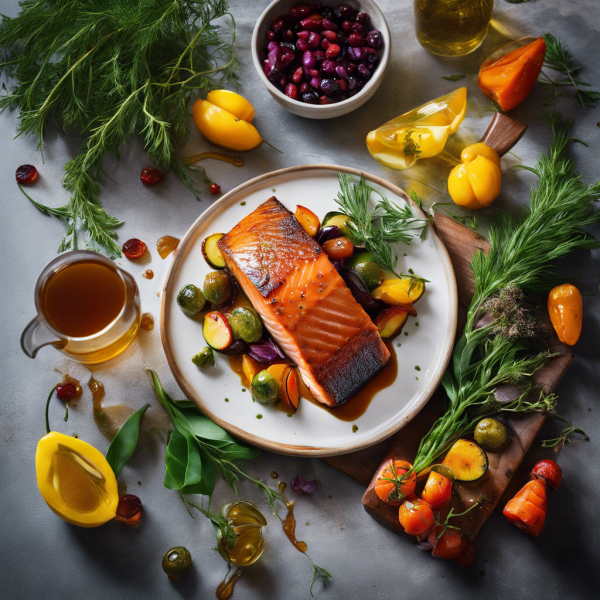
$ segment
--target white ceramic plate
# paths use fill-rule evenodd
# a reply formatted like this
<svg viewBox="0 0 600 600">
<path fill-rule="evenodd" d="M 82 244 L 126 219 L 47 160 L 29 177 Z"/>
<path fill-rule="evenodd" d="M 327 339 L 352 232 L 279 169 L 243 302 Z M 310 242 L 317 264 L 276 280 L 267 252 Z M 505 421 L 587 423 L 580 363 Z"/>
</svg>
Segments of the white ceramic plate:
<svg viewBox="0 0 600 600">
<path fill-rule="evenodd" d="M 280 170 L 254 179 L 228 193 L 203 213 L 190 228 L 178 247 L 163 289 L 161 321 L 161 336 L 169 364 L 178 383 L 188 398 L 194 401 L 205 414 L 236 436 L 253 444 L 275 452 L 304 456 L 328 456 L 359 450 L 387 438 L 409 422 L 426 403 L 439 383 L 449 360 L 456 330 L 457 298 L 455 277 L 447 251 L 433 227 L 422 242 L 417 238 L 408 246 L 398 244 L 399 270 L 405 272 L 410 268 L 430 281 L 423 296 L 416 305 L 418 317 L 409 319 L 403 333 L 393 343 L 398 359 L 398 376 L 393 384 L 377 393 L 365 413 L 353 422 L 342 421 L 316 405 L 302 399 L 298 411 L 291 419 L 282 411 L 252 402 L 249 391 L 243 392 L 239 376 L 231 371 L 227 357 L 217 354 L 216 368 L 200 370 L 190 360 L 205 345 L 201 323 L 187 317 L 176 304 L 177 291 L 185 284 L 193 283 L 201 287 L 205 276 L 211 269 L 202 257 L 201 246 L 204 237 L 216 232 L 227 232 L 246 215 L 274 194 L 291 212 L 300 203 L 321 217 L 337 207 L 334 200 L 339 190 L 337 174 L 341 171 L 357 176 L 363 173 L 371 186 L 399 204 L 409 201 L 418 214 L 419 209 L 400 189 L 381 179 L 352 169 L 326 165 L 309 165 Z M 353 424 L 359 428 L 353 433 Z"/>
</svg>

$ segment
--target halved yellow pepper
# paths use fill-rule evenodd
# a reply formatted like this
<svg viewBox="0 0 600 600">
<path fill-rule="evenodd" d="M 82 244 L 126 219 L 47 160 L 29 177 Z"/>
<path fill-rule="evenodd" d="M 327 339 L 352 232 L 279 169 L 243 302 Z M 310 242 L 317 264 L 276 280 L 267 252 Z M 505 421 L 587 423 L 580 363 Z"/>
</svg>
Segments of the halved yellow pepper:
<svg viewBox="0 0 600 600">
<path fill-rule="evenodd" d="M 206 139 L 217 145 L 230 150 L 239 151 L 252 150 L 262 143 L 262 138 L 251 122 L 254 116 L 254 110 L 251 104 L 242 96 L 226 90 L 218 90 L 209 93 L 206 100 L 198 100 L 193 107 L 193 117 L 195 125 Z"/>
<path fill-rule="evenodd" d="M 432 101 L 427 103 L 388 122 L 368 134 L 366 141 L 369 152 L 381 164 L 397 170 L 409 168 L 419 159 L 434 156 L 444 149 L 448 136 L 456 132 L 466 113 L 467 97 L 467 88 L 463 87 Z"/>
<path fill-rule="evenodd" d="M 36 470 L 38 486 L 43 498 L 51 509 L 62 519 L 72 524 L 88 528 L 100 526 L 115 517 L 119 498 L 117 481 L 113 471 L 106 459 L 96 448 L 81 440 L 56 432 L 50 432 L 39 441 L 36 454 Z"/>
<path fill-rule="evenodd" d="M 425 290 L 425 286 L 424 282 L 407 278 L 389 279 L 383 281 L 381 285 L 372 292 L 373 297 L 391 305 L 403 308 L 409 307 L 421 297 Z"/>
<path fill-rule="evenodd" d="M 461 153 L 461 163 L 452 169 L 448 181 L 448 191 L 454 202 L 458 205 L 471 209 L 479 209 L 488 206 L 496 199 L 500 192 L 501 182 L 500 158 L 496 151 L 483 143 L 478 143 L 467 147 Z"/>
</svg>

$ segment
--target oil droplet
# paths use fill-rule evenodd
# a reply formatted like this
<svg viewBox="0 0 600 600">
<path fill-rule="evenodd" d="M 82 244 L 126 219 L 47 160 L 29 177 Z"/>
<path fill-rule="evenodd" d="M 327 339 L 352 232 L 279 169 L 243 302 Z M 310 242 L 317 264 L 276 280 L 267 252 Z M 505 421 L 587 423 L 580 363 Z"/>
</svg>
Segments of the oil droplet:
<svg viewBox="0 0 600 600">
<path fill-rule="evenodd" d="M 285 502 L 288 511 L 283 523 L 283 529 L 286 536 L 295 547 L 302 553 L 306 552 L 307 548 L 307 544 L 303 541 L 297 540 L 295 533 L 296 525 L 296 521 L 294 515 L 294 511 L 295 503 L 290 502 L 286 497 L 285 492 L 287 485 L 285 482 L 280 482 L 278 487 L 281 495 Z"/>
<path fill-rule="evenodd" d="M 272 477 L 270 478 L 276 479 L 280 476 L 279 475 L 276 471 L 272 471 L 270 476 Z"/>
<path fill-rule="evenodd" d="M 106 407 L 103 406 L 103 401 L 105 397 L 105 390 L 104 385 L 92 376 L 88 383 L 88 387 L 92 393 L 93 403 L 93 410 L 94 420 L 101 433 L 110 441 L 114 438 L 121 426 L 134 412 L 131 408 L 123 405 L 117 405 Z"/>
<path fill-rule="evenodd" d="M 153 279 L 154 275 L 154 273 L 151 269 L 147 269 L 147 270 L 143 272 L 142 276 L 147 279 Z"/>
<path fill-rule="evenodd" d="M 233 574 L 229 580 L 227 578 L 228 572 L 224 580 L 218 587 L 216 591 L 216 598 L 219 600 L 229 600 L 232 596 L 234 592 L 235 585 L 242 573 L 242 570 L 240 569 Z"/>
<path fill-rule="evenodd" d="M 144 313 L 142 316 L 140 325 L 143 330 L 150 331 L 154 329 L 154 327 L 155 321 L 153 315 L 149 313 Z"/>
<path fill-rule="evenodd" d="M 353 425 L 352 427 L 352 431 L 354 434 L 357 430 L 358 432 L 358 427 L 357 425 Z"/>
<path fill-rule="evenodd" d="M 400 343 L 395 344 L 398 346 L 396 347 L 401 347 L 402 344 Z"/>
<path fill-rule="evenodd" d="M 404 332 L 404 335 L 407 336 L 409 335 L 408 332 Z"/>
<path fill-rule="evenodd" d="M 213 159 L 222 161 L 230 164 L 237 167 L 243 167 L 245 163 L 244 159 L 242 157 L 232 156 L 223 153 L 212 151 L 208 151 L 193 155 L 185 158 L 186 162 L 192 165 L 202 160 L 209 159 Z"/>
<path fill-rule="evenodd" d="M 156 246 L 157 246 L 157 250 L 161 258 L 164 259 L 176 249 L 179 243 L 180 239 L 167 235 L 165 235 L 158 240 Z"/>
</svg>

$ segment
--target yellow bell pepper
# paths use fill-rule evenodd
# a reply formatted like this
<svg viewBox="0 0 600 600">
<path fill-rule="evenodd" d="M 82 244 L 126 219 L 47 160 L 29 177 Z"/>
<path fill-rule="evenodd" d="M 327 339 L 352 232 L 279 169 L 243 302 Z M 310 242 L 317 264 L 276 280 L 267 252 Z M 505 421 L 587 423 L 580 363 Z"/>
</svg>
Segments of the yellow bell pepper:
<svg viewBox="0 0 600 600">
<path fill-rule="evenodd" d="M 549 314 L 551 321 L 560 341 L 570 346 L 575 345 L 579 338 L 582 330 L 582 298 L 581 294 L 577 288 L 571 284 L 563 284 L 552 289 L 549 295 L 547 304 Z"/>
<path fill-rule="evenodd" d="M 454 134 L 465 117 L 467 102 L 467 88 L 463 87 L 423 105 L 388 122 L 368 134 L 366 141 L 369 152 L 380 163 L 390 168 L 399 170 L 411 167 L 418 159 L 434 156 L 443 150 L 449 135 Z"/>
<path fill-rule="evenodd" d="M 448 181 L 448 191 L 454 202 L 458 205 L 471 209 L 480 209 L 489 205 L 499 196 L 501 185 L 501 179 L 500 158 L 496 151 L 483 143 L 478 143 L 467 147 L 461 153 L 461 163 L 452 169 Z"/>
<path fill-rule="evenodd" d="M 94 527 L 102 525 L 115 517 L 119 498 L 117 481 L 113 471 L 106 459 L 96 448 L 81 440 L 56 432 L 50 432 L 39 441 L 36 454 L 36 470 L 38 487 L 48 506 L 61 518 L 69 523 L 83 527 Z"/>
<path fill-rule="evenodd" d="M 387 279 L 383 281 L 381 285 L 374 289 L 372 293 L 373 297 L 388 304 L 399 307 L 409 307 L 421 297 L 425 290 L 425 286 L 424 282 L 408 278 L 396 279 Z"/>
<path fill-rule="evenodd" d="M 217 90 L 209 93 L 206 100 L 198 100 L 193 107 L 193 117 L 195 125 L 206 139 L 217 145 L 230 150 L 239 151 L 252 150 L 262 143 L 262 138 L 251 122 L 254 116 L 254 110 L 251 104 L 244 98 L 238 94 L 225 90 Z"/>
</svg>

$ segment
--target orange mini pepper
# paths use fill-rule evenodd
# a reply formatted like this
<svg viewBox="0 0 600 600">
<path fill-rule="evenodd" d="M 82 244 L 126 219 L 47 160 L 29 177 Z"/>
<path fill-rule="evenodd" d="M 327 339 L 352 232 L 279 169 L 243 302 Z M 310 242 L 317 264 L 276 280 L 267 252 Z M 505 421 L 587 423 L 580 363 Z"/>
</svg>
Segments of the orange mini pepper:
<svg viewBox="0 0 600 600">
<path fill-rule="evenodd" d="M 399 510 L 399 521 L 406 533 L 410 535 L 422 537 L 428 534 L 435 525 L 434 515 L 431 506 L 419 498 L 414 499 L 405 499 Z"/>
<path fill-rule="evenodd" d="M 577 288 L 571 284 L 563 284 L 551 290 L 548 299 L 548 310 L 551 322 L 561 342 L 565 343 L 570 346 L 575 345 L 579 338 L 582 330 L 582 298 L 581 294 Z"/>
<path fill-rule="evenodd" d="M 431 471 L 428 478 L 422 493 L 422 499 L 429 504 L 435 510 L 439 510 L 449 503 L 451 499 L 453 485 L 451 480 L 435 471 Z"/>
<path fill-rule="evenodd" d="M 513 524 L 524 531 L 537 537 L 541 532 L 545 522 L 546 515 L 547 497 L 546 484 L 540 480 L 532 480 L 527 483 L 506 505 L 503 511 L 504 516 Z"/>
<path fill-rule="evenodd" d="M 520 47 L 493 62 L 485 61 L 480 70 L 478 82 L 481 90 L 487 97 L 498 103 L 504 112 L 514 108 L 524 101 L 531 92 L 539 76 L 544 62 L 546 51 L 546 45 L 545 40 L 541 37 L 533 42 Z"/>
</svg>

